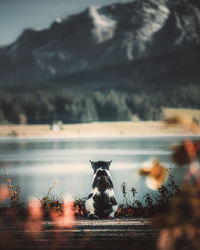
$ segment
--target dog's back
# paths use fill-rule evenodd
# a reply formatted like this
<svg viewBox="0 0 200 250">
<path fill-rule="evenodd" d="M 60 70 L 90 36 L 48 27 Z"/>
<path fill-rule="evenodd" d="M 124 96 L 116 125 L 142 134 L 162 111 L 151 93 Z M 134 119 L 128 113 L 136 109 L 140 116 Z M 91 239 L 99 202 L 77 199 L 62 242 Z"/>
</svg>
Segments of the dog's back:
<svg viewBox="0 0 200 250">
<path fill-rule="evenodd" d="M 113 185 L 110 174 L 108 169 L 104 168 L 103 169 L 102 166 L 100 167 L 95 168 L 94 180 L 93 181 L 92 187 L 93 189 L 86 202 L 86 208 L 89 212 L 90 214 L 94 214 L 100 218 L 104 218 L 110 216 L 110 217 L 114 217 L 114 215 L 117 209 L 117 203 L 114 194 Z M 88 205 L 89 203 L 92 207 L 92 210 Z"/>
</svg>

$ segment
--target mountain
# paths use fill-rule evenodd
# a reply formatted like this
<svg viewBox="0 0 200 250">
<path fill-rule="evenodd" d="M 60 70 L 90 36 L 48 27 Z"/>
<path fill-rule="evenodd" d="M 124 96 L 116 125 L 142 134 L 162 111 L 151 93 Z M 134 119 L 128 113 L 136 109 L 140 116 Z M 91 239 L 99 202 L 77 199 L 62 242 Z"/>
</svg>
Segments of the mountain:
<svg viewBox="0 0 200 250">
<path fill-rule="evenodd" d="M 136 0 L 125 4 L 115 4 L 103 7 L 91 7 L 79 14 L 71 16 L 65 19 L 57 18 L 48 29 L 41 30 L 35 29 L 26 29 L 14 43 L 0 48 L 0 87 L 10 89 L 20 86 L 28 89 L 49 88 L 57 86 L 64 87 L 93 90 L 107 88 L 117 88 L 121 90 L 133 90 L 154 85 L 159 86 L 181 84 L 199 83 L 200 75 L 198 67 L 200 63 L 200 0 Z"/>
</svg>

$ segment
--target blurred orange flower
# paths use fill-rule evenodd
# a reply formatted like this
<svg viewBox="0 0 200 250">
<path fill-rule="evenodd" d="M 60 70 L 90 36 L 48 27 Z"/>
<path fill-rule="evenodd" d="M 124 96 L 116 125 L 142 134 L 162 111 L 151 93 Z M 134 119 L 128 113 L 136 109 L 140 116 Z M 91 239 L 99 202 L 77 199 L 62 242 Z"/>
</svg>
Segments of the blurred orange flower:
<svg viewBox="0 0 200 250">
<path fill-rule="evenodd" d="M 55 225 L 55 227 L 62 228 L 70 228 L 74 226 L 74 219 L 75 221 L 74 212 L 74 204 L 71 198 L 67 197 L 64 200 L 63 209 L 63 213 L 61 216 L 56 210 L 52 210 L 50 215 Z"/>
<path fill-rule="evenodd" d="M 1 202 L 9 197 L 9 192 L 8 188 L 4 185 L 1 185 L 0 188 L 0 202 Z"/>
<path fill-rule="evenodd" d="M 189 140 L 185 140 L 182 144 L 173 146 L 172 149 L 174 151 L 172 155 L 172 161 L 178 165 L 179 166 L 187 165 L 197 160 L 197 162 L 200 158 L 200 141 L 192 141 L 188 139 Z"/>
<path fill-rule="evenodd" d="M 43 216 L 43 214 L 41 206 L 41 202 L 38 200 L 34 199 L 30 201 L 29 201 L 28 205 L 29 217 L 30 215 L 31 219 L 36 219 L 34 220 L 41 219 Z"/>
<path fill-rule="evenodd" d="M 160 188 L 163 183 L 165 182 L 167 175 L 167 171 L 166 167 L 162 166 L 157 158 L 150 158 L 148 161 L 143 163 L 143 167 L 139 170 L 139 175 L 148 177 L 146 179 L 146 185 L 151 189 L 156 189 Z"/>
<path fill-rule="evenodd" d="M 25 224 L 25 231 L 30 232 L 36 234 L 41 232 L 42 228 L 42 222 L 43 212 L 42 210 L 40 201 L 34 199 L 30 201 L 29 200 L 28 206 L 29 218 Z"/>
</svg>

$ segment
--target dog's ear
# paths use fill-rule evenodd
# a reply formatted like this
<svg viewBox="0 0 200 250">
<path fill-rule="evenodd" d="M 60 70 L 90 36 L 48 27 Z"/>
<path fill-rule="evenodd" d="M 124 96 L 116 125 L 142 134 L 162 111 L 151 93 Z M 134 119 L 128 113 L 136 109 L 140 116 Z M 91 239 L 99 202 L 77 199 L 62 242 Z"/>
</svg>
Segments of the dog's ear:
<svg viewBox="0 0 200 250">
<path fill-rule="evenodd" d="M 95 171 L 95 163 L 93 161 L 89 160 L 94 171 Z"/>
<path fill-rule="evenodd" d="M 108 169 L 109 171 L 109 168 L 112 162 L 112 160 L 107 162 Z"/>
</svg>

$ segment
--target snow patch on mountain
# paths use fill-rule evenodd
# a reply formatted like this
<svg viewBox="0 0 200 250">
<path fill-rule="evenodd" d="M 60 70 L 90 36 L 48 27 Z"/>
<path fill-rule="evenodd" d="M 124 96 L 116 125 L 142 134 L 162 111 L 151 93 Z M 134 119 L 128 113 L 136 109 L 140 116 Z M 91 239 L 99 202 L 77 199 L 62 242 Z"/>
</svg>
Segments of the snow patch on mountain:
<svg viewBox="0 0 200 250">
<path fill-rule="evenodd" d="M 53 68 L 50 64 L 47 68 L 51 75 L 55 75 L 56 74 L 56 70 L 57 69 Z"/>
<path fill-rule="evenodd" d="M 98 11 L 98 7 L 95 7 L 93 6 L 89 8 L 89 12 L 93 22 L 94 28 L 92 29 L 92 33 L 97 42 L 97 43 L 101 43 L 111 39 L 114 37 L 116 27 L 117 23 L 116 21 L 106 16 L 99 13 Z"/>
<path fill-rule="evenodd" d="M 35 27 L 31 29 L 34 31 L 39 32 L 43 30 L 43 29 L 39 27 Z"/>
<path fill-rule="evenodd" d="M 180 34 L 179 33 L 179 37 L 175 40 L 175 44 L 178 45 L 180 45 L 184 40 L 189 41 L 193 40 L 194 42 L 195 40 L 198 45 L 200 43 L 199 32 L 199 28 L 197 24 L 200 23 L 200 9 L 195 8 L 194 7 L 192 13 L 194 14 L 191 16 L 185 14 L 185 18 L 182 18 L 182 19 L 175 13 L 176 24 Z"/>
<path fill-rule="evenodd" d="M 158 10 L 154 9 L 149 9 L 148 7 L 144 6 L 144 12 L 147 13 L 147 14 L 144 19 L 144 23 L 143 28 L 139 31 L 141 32 L 137 32 L 138 39 L 141 40 L 142 44 L 141 45 L 141 51 L 144 51 L 145 49 L 145 44 L 147 41 L 151 41 L 153 34 L 160 30 L 164 25 L 167 19 L 170 12 L 169 11 L 165 6 L 159 5 L 158 6 Z M 151 11 L 151 16 L 152 20 L 150 23 L 149 16 L 149 11 Z"/>
<path fill-rule="evenodd" d="M 122 45 L 126 50 L 127 59 L 132 60 L 138 55 L 140 55 L 145 52 L 147 44 L 151 42 L 154 34 L 162 28 L 167 20 L 170 13 L 169 9 L 164 5 L 159 4 L 158 3 L 157 8 L 153 8 L 147 4 L 143 4 L 142 8 L 143 18 L 143 22 L 142 27 L 139 28 L 139 29 L 132 33 L 128 32 L 127 33 Z"/>
<path fill-rule="evenodd" d="M 134 43 L 133 40 L 134 42 L 134 37 L 133 33 L 127 33 L 125 38 L 122 44 L 122 48 L 123 46 L 126 50 L 126 55 L 128 59 L 128 60 L 132 60 L 134 59 L 133 52 Z"/>
<path fill-rule="evenodd" d="M 57 17 L 55 21 L 58 23 L 62 23 L 63 21 L 64 20 L 60 17 Z"/>
</svg>

